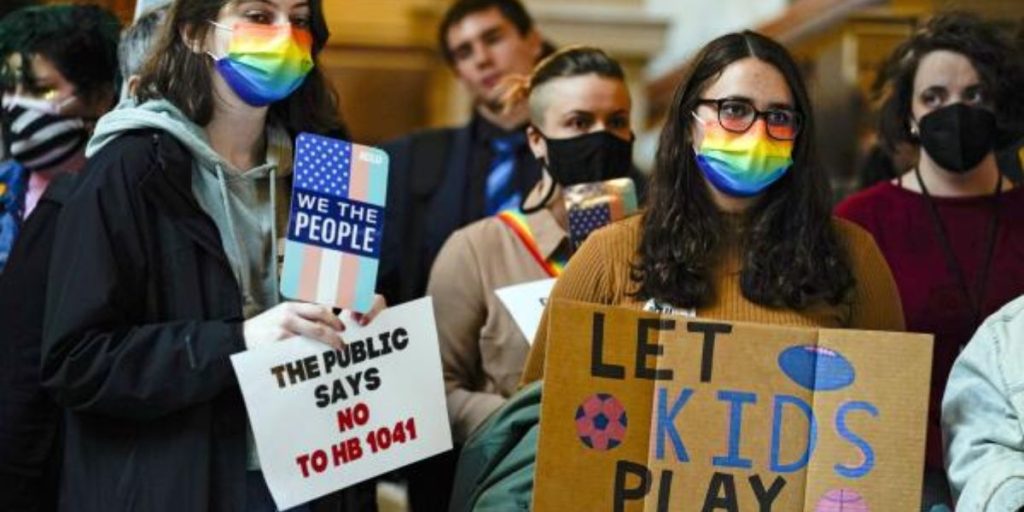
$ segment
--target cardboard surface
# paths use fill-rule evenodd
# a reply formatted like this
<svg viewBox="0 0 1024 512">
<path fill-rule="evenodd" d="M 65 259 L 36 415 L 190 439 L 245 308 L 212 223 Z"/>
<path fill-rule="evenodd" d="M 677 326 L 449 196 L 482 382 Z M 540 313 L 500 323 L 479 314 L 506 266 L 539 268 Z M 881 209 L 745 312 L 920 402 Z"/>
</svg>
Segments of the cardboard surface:
<svg viewBox="0 0 1024 512">
<path fill-rule="evenodd" d="M 538 511 L 582 510 L 683 511 L 719 510 L 828 511 L 911 511 L 919 509 L 932 344 L 928 335 L 783 327 L 711 321 L 560 301 L 552 305 L 533 508 Z"/>
</svg>

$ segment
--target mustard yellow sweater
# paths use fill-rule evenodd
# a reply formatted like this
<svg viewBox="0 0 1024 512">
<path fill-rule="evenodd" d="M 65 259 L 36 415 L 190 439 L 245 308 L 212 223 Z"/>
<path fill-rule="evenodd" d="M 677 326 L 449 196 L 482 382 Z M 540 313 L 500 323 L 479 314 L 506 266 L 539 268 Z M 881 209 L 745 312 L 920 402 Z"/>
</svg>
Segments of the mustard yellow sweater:
<svg viewBox="0 0 1024 512">
<path fill-rule="evenodd" d="M 834 228 L 846 247 L 856 284 L 847 303 L 834 306 L 826 303 L 817 304 L 800 311 L 762 306 L 749 301 L 741 293 L 739 285 L 742 255 L 737 242 L 726 244 L 721 262 L 714 271 L 715 287 L 714 298 L 708 306 L 695 310 L 700 318 L 782 325 L 896 331 L 904 331 L 904 320 L 898 291 L 889 267 L 870 234 L 853 223 L 837 218 L 833 220 Z M 636 256 L 642 233 L 641 216 L 635 216 L 593 233 L 573 257 L 553 289 L 551 298 L 643 309 L 644 303 L 629 295 L 637 286 L 630 278 L 631 264 Z M 548 310 L 545 311 L 522 377 L 522 383 L 526 384 L 543 378 L 545 355 L 547 347 Z"/>
</svg>

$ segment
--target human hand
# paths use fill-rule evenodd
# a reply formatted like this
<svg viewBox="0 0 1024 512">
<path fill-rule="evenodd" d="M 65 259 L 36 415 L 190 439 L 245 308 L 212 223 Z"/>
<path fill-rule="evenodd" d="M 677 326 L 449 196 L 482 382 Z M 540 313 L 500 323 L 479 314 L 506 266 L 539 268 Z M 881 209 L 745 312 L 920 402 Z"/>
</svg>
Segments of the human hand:
<svg viewBox="0 0 1024 512">
<path fill-rule="evenodd" d="M 379 294 L 375 296 L 373 304 L 369 311 L 365 313 L 352 312 L 351 315 L 352 319 L 357 322 L 361 326 L 366 326 L 381 312 L 387 307 L 386 301 L 384 297 Z"/>
<path fill-rule="evenodd" d="M 344 343 L 339 333 L 345 330 L 344 324 L 332 313 L 330 308 L 316 304 L 293 302 L 284 302 L 248 320 L 243 323 L 243 334 L 247 349 L 252 349 L 261 345 L 278 341 L 295 336 L 302 336 L 323 342 L 337 349 L 343 348 Z"/>
</svg>

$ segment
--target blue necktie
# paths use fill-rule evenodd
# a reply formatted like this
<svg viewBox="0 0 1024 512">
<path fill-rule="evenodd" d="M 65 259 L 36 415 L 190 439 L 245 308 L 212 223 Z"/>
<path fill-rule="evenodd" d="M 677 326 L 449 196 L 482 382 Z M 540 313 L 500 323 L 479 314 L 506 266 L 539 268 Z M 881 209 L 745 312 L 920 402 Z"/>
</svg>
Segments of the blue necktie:
<svg viewBox="0 0 1024 512">
<path fill-rule="evenodd" d="M 515 171 L 516 157 L 519 150 L 525 143 L 525 134 L 520 132 L 509 136 L 493 139 L 491 143 L 494 154 L 486 184 L 486 215 L 490 216 L 511 208 L 518 208 L 522 199 L 520 194 L 515 188 Z"/>
</svg>

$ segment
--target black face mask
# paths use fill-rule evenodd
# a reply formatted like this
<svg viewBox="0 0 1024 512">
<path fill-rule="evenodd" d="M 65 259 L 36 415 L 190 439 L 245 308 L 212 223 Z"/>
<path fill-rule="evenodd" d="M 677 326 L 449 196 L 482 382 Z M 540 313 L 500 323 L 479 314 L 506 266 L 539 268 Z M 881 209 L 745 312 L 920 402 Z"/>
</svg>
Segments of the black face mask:
<svg viewBox="0 0 1024 512">
<path fill-rule="evenodd" d="M 957 103 L 939 109 L 922 117 L 919 122 L 921 143 L 927 153 L 940 167 L 955 173 L 965 173 L 973 169 L 994 149 L 998 132 L 995 114 L 985 109 Z"/>
<path fill-rule="evenodd" d="M 563 187 L 584 183 L 598 182 L 628 176 L 632 165 L 633 136 L 628 140 L 624 140 L 607 131 L 601 131 L 563 139 L 551 139 L 541 133 L 547 145 L 547 159 L 541 163 L 553 179 L 555 183 Z M 520 209 L 527 214 L 540 210 L 549 202 L 556 188 L 552 186 L 539 205 L 528 208 L 523 204 Z"/>
</svg>

